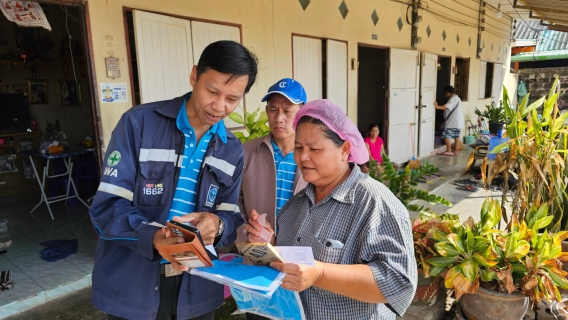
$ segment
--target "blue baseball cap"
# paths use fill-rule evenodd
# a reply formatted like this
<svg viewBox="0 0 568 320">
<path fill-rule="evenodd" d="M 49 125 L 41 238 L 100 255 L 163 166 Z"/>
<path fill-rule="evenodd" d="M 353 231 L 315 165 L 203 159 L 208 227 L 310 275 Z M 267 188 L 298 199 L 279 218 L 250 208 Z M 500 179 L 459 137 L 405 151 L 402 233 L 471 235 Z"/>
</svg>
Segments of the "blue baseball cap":
<svg viewBox="0 0 568 320">
<path fill-rule="evenodd" d="M 290 78 L 285 78 L 280 80 L 269 88 L 268 93 L 263 97 L 262 102 L 267 101 L 272 94 L 277 93 L 282 95 L 286 97 L 290 101 L 295 104 L 307 103 L 307 96 L 305 91 L 302 85 L 298 82 Z"/>
</svg>

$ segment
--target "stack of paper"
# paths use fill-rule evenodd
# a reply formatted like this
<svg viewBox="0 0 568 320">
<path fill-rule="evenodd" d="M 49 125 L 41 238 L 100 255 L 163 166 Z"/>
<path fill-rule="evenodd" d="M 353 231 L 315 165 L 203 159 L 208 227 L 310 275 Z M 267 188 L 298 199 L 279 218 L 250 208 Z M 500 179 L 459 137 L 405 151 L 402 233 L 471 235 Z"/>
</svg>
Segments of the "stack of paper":
<svg viewBox="0 0 568 320">
<path fill-rule="evenodd" d="M 258 266 L 246 265 L 240 262 L 230 262 L 218 260 L 213 260 L 213 267 L 194 268 L 189 271 L 192 274 L 219 283 L 232 287 L 250 291 L 270 297 L 280 285 L 285 274 L 267 266 Z"/>
</svg>

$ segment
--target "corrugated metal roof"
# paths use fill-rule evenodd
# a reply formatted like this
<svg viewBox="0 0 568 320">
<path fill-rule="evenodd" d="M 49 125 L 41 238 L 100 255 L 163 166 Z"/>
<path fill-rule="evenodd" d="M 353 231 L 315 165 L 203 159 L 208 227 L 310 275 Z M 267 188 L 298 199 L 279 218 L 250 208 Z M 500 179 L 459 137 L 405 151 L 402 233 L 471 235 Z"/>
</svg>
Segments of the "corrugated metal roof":
<svg viewBox="0 0 568 320">
<path fill-rule="evenodd" d="M 559 31 L 544 30 L 539 37 L 536 48 L 536 52 L 543 52 L 568 49 L 568 33 Z"/>
<path fill-rule="evenodd" d="M 526 21 L 528 22 L 522 21 L 516 21 L 514 28 L 513 37 L 514 40 L 536 40 L 539 32 L 546 30 L 548 28 L 545 26 L 541 26 L 539 21 Z"/>
<path fill-rule="evenodd" d="M 536 52 L 545 52 L 559 50 L 564 50 L 568 49 L 568 32 L 548 30 L 546 26 L 542 26 L 539 21 L 516 21 L 513 36 L 513 40 L 537 40 L 536 45 Z"/>
</svg>

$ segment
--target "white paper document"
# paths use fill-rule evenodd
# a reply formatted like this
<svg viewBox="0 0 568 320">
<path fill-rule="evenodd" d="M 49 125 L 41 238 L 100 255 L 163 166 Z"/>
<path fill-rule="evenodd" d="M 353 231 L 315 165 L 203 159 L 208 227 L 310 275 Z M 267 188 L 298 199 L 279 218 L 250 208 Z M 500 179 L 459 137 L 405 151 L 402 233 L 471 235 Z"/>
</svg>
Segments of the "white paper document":
<svg viewBox="0 0 568 320">
<path fill-rule="evenodd" d="M 289 246 L 274 246 L 276 250 L 287 263 L 293 263 L 303 265 L 311 266 L 315 266 L 315 261 L 313 256 L 313 252 L 311 247 Z"/>
</svg>

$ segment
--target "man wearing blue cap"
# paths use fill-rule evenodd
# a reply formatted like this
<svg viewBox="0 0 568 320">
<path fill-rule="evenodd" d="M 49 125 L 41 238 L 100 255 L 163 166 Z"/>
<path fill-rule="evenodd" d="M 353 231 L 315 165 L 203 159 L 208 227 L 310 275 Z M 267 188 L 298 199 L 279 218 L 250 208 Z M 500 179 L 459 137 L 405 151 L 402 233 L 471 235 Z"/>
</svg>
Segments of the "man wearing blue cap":
<svg viewBox="0 0 568 320">
<path fill-rule="evenodd" d="M 252 221 L 246 226 L 247 234 L 242 230 L 245 226 L 240 227 L 237 237 L 237 242 L 247 242 L 247 236 L 252 240 L 261 241 L 258 237 L 262 229 L 261 225 L 257 221 L 259 214 L 266 214 L 266 226 L 269 231 L 275 228 L 276 217 L 281 207 L 296 193 L 302 190 L 307 185 L 295 163 L 293 152 L 294 148 L 295 132 L 293 125 L 294 118 L 297 112 L 307 101 L 306 93 L 301 83 L 289 78 L 285 78 L 270 87 L 262 102 L 267 101 L 266 109 L 270 131 L 267 136 L 251 140 L 244 144 L 245 161 L 243 172 L 243 177 L 239 199 L 239 208 L 246 222 Z"/>
</svg>

